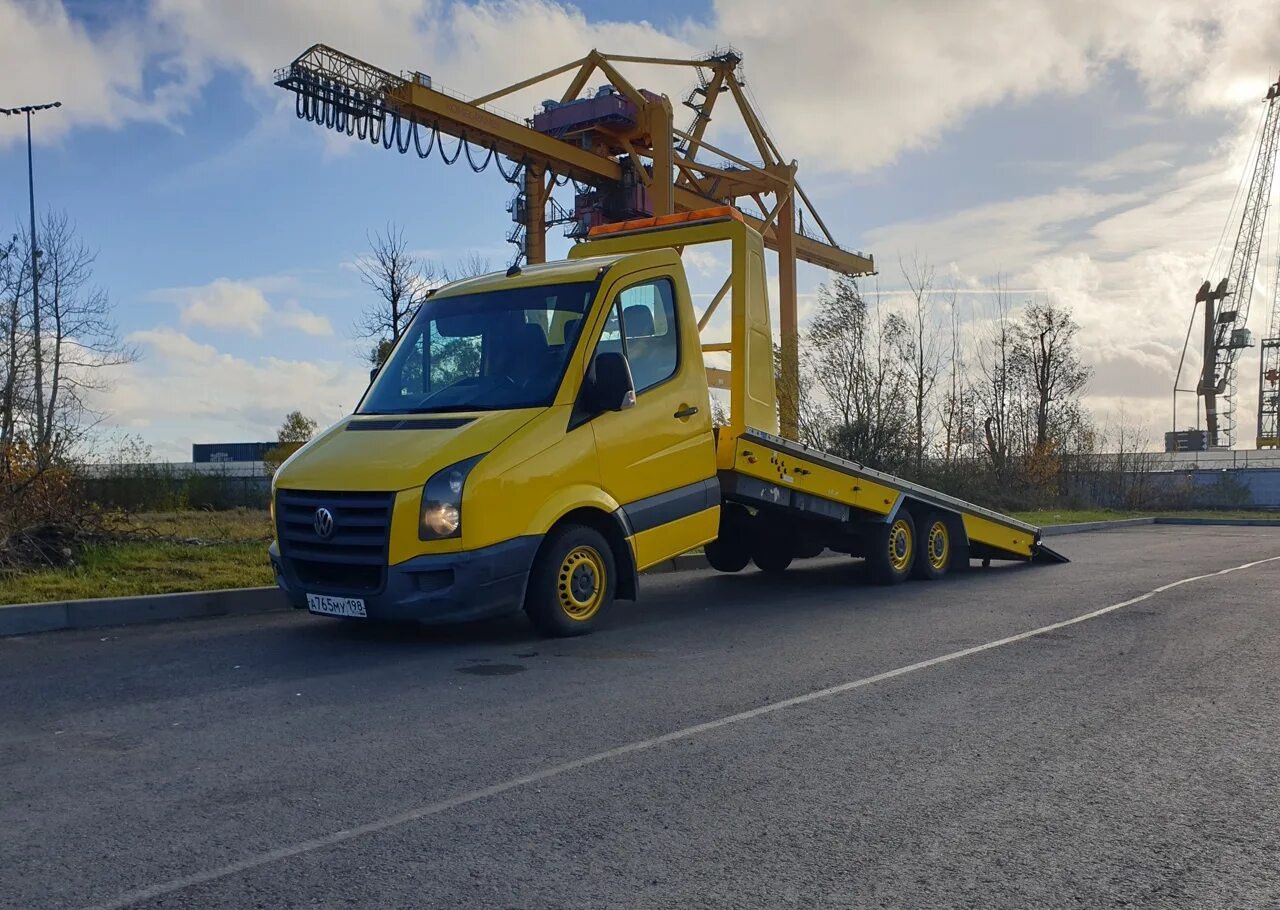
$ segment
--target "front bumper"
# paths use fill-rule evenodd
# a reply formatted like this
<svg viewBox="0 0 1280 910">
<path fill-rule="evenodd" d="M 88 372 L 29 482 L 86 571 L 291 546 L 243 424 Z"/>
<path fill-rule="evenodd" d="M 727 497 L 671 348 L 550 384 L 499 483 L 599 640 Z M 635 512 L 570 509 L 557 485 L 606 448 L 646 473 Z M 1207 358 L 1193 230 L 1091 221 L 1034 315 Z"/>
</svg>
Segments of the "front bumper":
<svg viewBox="0 0 1280 910">
<path fill-rule="evenodd" d="M 527 581 L 534 557 L 541 542 L 541 536 L 524 536 L 476 550 L 419 556 L 387 568 L 384 582 L 379 591 L 343 590 L 340 585 L 308 586 L 303 584 L 291 570 L 287 559 L 282 559 L 277 542 L 270 545 L 269 554 L 277 582 L 295 608 L 307 609 L 307 593 L 363 598 L 370 620 L 408 620 L 436 624 L 472 621 L 506 614 L 522 609 Z"/>
</svg>

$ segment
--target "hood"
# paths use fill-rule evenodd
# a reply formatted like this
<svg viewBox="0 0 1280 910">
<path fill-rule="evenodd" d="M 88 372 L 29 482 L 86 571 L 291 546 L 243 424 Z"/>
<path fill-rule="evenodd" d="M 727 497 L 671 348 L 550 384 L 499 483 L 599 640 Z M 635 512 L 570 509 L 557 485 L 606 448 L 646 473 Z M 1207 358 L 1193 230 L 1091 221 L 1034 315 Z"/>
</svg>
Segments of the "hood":
<svg viewBox="0 0 1280 910">
<path fill-rule="evenodd" d="M 275 474 L 275 486 L 288 489 L 336 491 L 397 491 L 423 485 L 435 471 L 459 461 L 490 451 L 545 409 L 530 408 L 517 410 L 415 415 L 356 415 L 339 422 L 296 452 Z"/>
</svg>

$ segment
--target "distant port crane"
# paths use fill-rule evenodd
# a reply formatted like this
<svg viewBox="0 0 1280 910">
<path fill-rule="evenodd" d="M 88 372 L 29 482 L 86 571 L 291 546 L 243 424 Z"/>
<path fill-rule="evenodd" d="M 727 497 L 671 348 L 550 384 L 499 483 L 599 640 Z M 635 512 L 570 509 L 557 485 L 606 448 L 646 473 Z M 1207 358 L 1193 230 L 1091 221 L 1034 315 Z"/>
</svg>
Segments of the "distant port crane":
<svg viewBox="0 0 1280 910">
<path fill-rule="evenodd" d="M 1249 179 L 1227 274 L 1215 285 L 1207 278 L 1198 290 L 1175 383 L 1173 432 L 1168 434 L 1166 448 L 1230 449 L 1237 439 L 1236 403 L 1239 353 L 1254 345 L 1247 324 L 1273 184 L 1280 127 L 1280 81 L 1269 86 L 1251 170 L 1245 169 Z M 1258 447 L 1280 445 L 1275 424 L 1280 406 L 1277 396 L 1277 382 L 1280 378 L 1280 315 L 1273 304 L 1269 336 L 1263 340 L 1259 401 Z M 1195 389 L 1181 388 L 1182 372 L 1197 314 L 1203 303 L 1202 369 Z M 1190 434 L 1177 430 L 1177 403 L 1179 393 L 1193 392 L 1203 401 L 1204 429 Z"/>
</svg>

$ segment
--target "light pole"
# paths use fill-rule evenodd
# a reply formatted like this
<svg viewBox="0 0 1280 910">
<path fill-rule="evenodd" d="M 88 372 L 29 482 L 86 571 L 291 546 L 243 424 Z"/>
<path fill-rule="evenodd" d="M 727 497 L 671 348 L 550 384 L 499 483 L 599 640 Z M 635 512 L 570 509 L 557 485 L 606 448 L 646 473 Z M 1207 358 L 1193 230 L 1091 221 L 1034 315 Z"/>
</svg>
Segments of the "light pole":
<svg viewBox="0 0 1280 910">
<path fill-rule="evenodd" d="M 60 107 L 61 101 L 38 105 L 28 105 L 11 109 L 0 108 L 0 112 L 8 116 L 26 114 L 29 190 L 32 295 L 35 366 L 35 386 L 37 410 L 37 442 L 42 447 L 45 440 L 45 419 L 44 415 L 42 346 L 38 286 L 38 260 L 41 255 L 37 242 L 35 212 L 31 120 L 32 113 Z"/>
</svg>

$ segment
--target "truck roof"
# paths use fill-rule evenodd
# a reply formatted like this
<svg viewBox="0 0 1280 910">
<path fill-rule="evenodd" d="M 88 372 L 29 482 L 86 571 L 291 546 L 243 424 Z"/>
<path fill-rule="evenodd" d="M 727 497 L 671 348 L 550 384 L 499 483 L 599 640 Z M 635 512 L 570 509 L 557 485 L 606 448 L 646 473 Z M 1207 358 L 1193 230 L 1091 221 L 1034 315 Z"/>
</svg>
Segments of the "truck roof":
<svg viewBox="0 0 1280 910">
<path fill-rule="evenodd" d="M 457 281 L 444 286 L 437 292 L 437 296 L 453 296 L 458 294 L 560 283 L 594 280 L 600 270 L 634 254 L 613 254 L 558 261 L 525 266 L 512 275 L 503 270 Z"/>
</svg>

